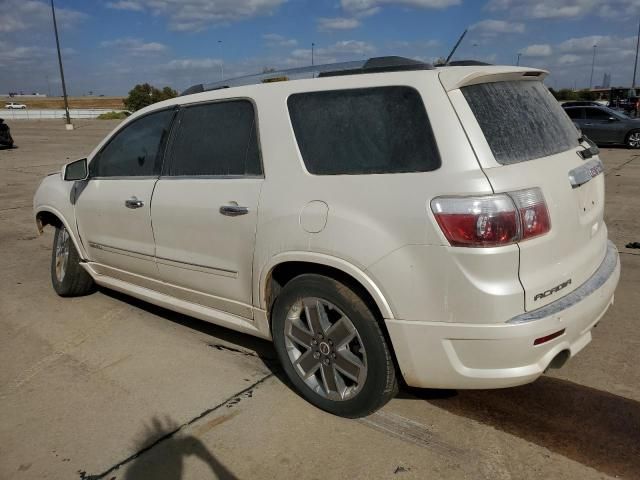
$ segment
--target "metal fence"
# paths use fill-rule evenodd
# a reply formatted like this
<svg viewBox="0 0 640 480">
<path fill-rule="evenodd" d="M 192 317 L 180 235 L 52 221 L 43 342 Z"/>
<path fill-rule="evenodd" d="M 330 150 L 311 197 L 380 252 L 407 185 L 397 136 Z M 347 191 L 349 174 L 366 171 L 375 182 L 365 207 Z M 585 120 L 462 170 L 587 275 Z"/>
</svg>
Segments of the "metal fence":
<svg viewBox="0 0 640 480">
<path fill-rule="evenodd" d="M 65 118 L 65 109 L 2 109 L 0 112 L 0 117 L 9 120 L 34 120 L 57 119 Z M 114 111 L 120 112 L 125 110 L 113 109 L 96 109 L 69 109 L 70 115 L 72 119 L 95 119 L 101 114 Z"/>
</svg>

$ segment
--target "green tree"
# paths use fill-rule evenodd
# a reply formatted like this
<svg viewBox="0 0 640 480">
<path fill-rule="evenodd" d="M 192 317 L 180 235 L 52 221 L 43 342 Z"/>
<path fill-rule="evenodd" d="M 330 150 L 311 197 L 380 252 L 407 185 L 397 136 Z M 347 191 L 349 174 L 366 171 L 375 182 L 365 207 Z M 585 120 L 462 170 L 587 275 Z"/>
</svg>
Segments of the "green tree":
<svg viewBox="0 0 640 480">
<path fill-rule="evenodd" d="M 147 83 L 142 84 L 138 84 L 131 90 L 129 92 L 128 96 L 123 101 L 124 105 L 127 110 L 134 111 L 138 110 L 154 103 L 176 97 L 179 94 L 175 90 L 167 86 L 166 86 L 161 90 Z"/>
</svg>

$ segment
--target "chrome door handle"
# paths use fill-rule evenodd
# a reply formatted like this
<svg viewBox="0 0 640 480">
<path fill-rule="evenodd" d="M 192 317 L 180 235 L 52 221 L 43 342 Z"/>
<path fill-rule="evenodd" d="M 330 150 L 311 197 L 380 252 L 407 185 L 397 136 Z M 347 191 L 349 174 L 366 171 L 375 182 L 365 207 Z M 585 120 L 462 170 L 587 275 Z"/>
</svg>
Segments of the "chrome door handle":
<svg viewBox="0 0 640 480">
<path fill-rule="evenodd" d="M 248 207 L 240 206 L 236 204 L 232 204 L 226 205 L 221 206 L 219 210 L 222 215 L 229 216 L 237 216 L 244 215 L 249 213 Z"/>
<path fill-rule="evenodd" d="M 138 199 L 134 196 L 132 196 L 132 197 L 124 201 L 126 207 L 131 209 L 135 209 L 140 208 L 144 206 L 144 202 Z"/>
</svg>

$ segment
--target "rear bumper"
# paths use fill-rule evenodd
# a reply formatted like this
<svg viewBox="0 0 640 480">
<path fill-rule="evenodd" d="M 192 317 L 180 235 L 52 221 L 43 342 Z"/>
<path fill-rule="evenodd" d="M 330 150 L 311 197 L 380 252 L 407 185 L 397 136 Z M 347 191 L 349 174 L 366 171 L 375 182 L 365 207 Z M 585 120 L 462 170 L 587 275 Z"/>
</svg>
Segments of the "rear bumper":
<svg viewBox="0 0 640 480">
<path fill-rule="evenodd" d="M 398 362 L 406 383 L 411 386 L 427 388 L 499 388 L 520 385 L 533 381 L 544 372 L 555 357 L 562 352 L 568 352 L 572 358 L 591 341 L 591 330 L 598 322 L 612 303 L 620 272 L 619 256 L 616 247 L 609 241 L 605 259 L 592 277 L 579 288 L 562 298 L 537 310 L 520 315 L 502 324 L 456 324 L 452 323 L 391 320 L 386 321 Z M 564 333 L 553 340 L 534 346 L 534 340 L 557 332 L 564 329 Z"/>
</svg>

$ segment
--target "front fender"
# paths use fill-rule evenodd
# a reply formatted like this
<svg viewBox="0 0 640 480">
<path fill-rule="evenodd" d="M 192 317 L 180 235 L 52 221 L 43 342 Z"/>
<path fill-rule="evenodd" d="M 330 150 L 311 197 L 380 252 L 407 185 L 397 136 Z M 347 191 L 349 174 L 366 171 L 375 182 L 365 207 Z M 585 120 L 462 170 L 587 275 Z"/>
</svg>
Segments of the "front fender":
<svg viewBox="0 0 640 480">
<path fill-rule="evenodd" d="M 67 230 L 81 259 L 85 260 L 89 258 L 80 239 L 75 216 L 75 210 L 72 200 L 72 196 L 74 189 L 74 182 L 67 182 L 62 180 L 61 175 L 58 173 L 45 177 L 36 191 L 34 195 L 33 206 L 34 216 L 39 234 L 42 233 L 44 226 L 40 217 L 43 212 L 47 212 L 54 215 L 60 220 Z"/>
</svg>

